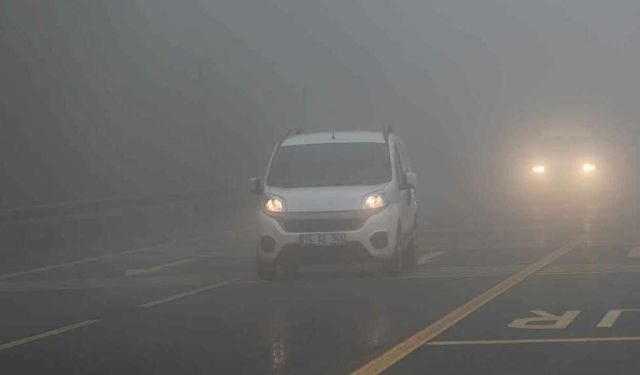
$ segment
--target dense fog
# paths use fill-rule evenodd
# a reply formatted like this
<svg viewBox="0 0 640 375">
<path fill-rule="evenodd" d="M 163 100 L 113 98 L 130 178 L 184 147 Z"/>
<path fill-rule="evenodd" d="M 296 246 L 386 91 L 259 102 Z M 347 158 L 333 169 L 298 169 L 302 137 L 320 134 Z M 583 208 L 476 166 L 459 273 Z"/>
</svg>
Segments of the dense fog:
<svg viewBox="0 0 640 375">
<path fill-rule="evenodd" d="M 218 189 L 226 194 L 246 194 L 246 178 L 263 173 L 270 150 L 288 128 L 303 128 L 309 131 L 354 129 L 378 130 L 390 123 L 405 140 L 419 176 L 421 205 L 427 212 L 496 201 L 510 186 L 502 177 L 515 168 L 509 165 L 541 128 L 565 123 L 590 126 L 626 166 L 634 165 L 633 146 L 638 133 L 640 41 L 638 26 L 640 3 L 633 1 L 430 1 L 340 0 L 306 1 L 219 0 L 205 1 L 62 1 L 2 0 L 0 10 L 0 207 L 7 208 L 66 201 Z"/>
</svg>

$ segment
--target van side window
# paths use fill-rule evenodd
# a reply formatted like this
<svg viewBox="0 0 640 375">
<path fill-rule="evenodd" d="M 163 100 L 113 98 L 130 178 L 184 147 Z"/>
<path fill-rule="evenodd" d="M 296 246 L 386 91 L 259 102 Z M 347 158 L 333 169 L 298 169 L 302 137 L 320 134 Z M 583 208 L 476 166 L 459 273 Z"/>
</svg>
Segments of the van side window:
<svg viewBox="0 0 640 375">
<path fill-rule="evenodd" d="M 413 168 L 411 166 L 411 159 L 409 159 L 409 152 L 407 152 L 407 148 L 404 144 L 404 143 L 400 145 L 400 156 L 402 156 L 402 163 L 407 173 L 409 172 L 413 172 Z"/>
<path fill-rule="evenodd" d="M 407 149 L 403 142 L 399 144 L 399 149 L 402 163 L 404 168 L 405 173 L 411 172 L 413 171 L 408 154 Z"/>
</svg>

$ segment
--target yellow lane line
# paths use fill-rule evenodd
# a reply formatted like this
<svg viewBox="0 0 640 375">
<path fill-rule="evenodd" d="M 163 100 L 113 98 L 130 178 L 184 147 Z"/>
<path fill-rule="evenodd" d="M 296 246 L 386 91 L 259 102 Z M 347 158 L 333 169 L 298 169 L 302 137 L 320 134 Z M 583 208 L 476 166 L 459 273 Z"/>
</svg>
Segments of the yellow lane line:
<svg viewBox="0 0 640 375">
<path fill-rule="evenodd" d="M 577 239 L 557 249 L 521 270 L 449 313 L 445 316 L 389 350 L 354 372 L 354 374 L 361 375 L 379 374 L 392 366 L 457 323 L 494 299 L 520 283 L 532 275 L 577 247 L 583 240 Z"/>
<path fill-rule="evenodd" d="M 228 282 L 224 281 L 208 285 L 189 291 L 181 293 L 154 301 L 145 303 L 138 307 L 144 308 L 148 308 L 155 307 L 159 305 L 171 302 L 188 297 L 211 290 L 222 286 L 228 284 Z"/>
<path fill-rule="evenodd" d="M 125 276 L 135 276 L 159 272 L 174 267 L 194 262 L 194 259 L 185 259 L 165 264 L 151 267 L 143 269 L 135 269 L 126 271 Z"/>
<path fill-rule="evenodd" d="M 101 321 L 99 320 L 87 320 L 82 322 L 62 327 L 49 331 L 35 335 L 27 337 L 0 345 L 0 351 L 10 349 L 21 345 L 40 340 L 74 330 L 94 324 Z"/>
<path fill-rule="evenodd" d="M 640 336 L 627 336 L 623 337 L 596 337 L 574 338 L 562 338 L 540 339 L 515 339 L 493 340 L 474 340 L 452 341 L 436 341 L 427 343 L 426 346 L 452 346 L 475 345 L 511 345 L 534 344 L 559 343 L 578 343 L 601 342 L 629 342 L 640 341 Z"/>
</svg>

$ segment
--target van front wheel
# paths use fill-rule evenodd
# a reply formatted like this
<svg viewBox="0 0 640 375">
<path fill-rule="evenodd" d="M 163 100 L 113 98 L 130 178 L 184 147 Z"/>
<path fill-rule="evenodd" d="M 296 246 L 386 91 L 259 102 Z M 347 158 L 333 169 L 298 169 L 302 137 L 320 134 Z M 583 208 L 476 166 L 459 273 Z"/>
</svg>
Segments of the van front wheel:
<svg viewBox="0 0 640 375">
<path fill-rule="evenodd" d="M 417 267 L 418 260 L 417 239 L 418 235 L 417 234 L 417 226 L 415 223 L 412 230 L 412 234 L 411 241 L 407 247 L 405 256 L 406 258 L 405 264 L 408 269 L 413 269 Z"/>
<path fill-rule="evenodd" d="M 275 280 L 277 276 L 277 267 L 275 262 L 270 262 L 263 260 L 258 256 L 256 258 L 256 268 L 258 276 L 261 280 Z"/>
<path fill-rule="evenodd" d="M 396 238 L 396 242 L 394 252 L 392 258 L 385 263 L 385 269 L 388 274 L 393 275 L 397 275 L 401 273 L 404 267 L 403 262 L 403 253 L 401 237 L 402 233 L 400 225 L 398 226 Z"/>
</svg>

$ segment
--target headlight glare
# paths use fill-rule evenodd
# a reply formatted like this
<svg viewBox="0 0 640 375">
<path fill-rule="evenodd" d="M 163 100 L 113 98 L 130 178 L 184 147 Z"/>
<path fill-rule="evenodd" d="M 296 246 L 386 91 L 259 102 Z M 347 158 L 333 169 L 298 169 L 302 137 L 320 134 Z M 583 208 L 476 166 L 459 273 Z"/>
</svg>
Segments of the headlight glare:
<svg viewBox="0 0 640 375">
<path fill-rule="evenodd" d="M 263 207 L 266 212 L 275 213 L 280 213 L 285 211 L 285 204 L 283 199 L 278 197 L 272 196 L 266 196 L 263 202 Z"/>
<path fill-rule="evenodd" d="M 544 165 L 537 165 L 532 168 L 532 172 L 536 174 L 544 174 L 546 171 L 546 169 Z"/>
<path fill-rule="evenodd" d="M 596 166 L 594 164 L 590 163 L 584 163 L 582 166 L 582 171 L 586 173 L 591 173 L 595 171 L 596 170 Z"/>
<path fill-rule="evenodd" d="M 387 206 L 388 202 L 387 196 L 385 192 L 378 192 L 372 193 L 364 197 L 363 202 L 363 209 L 381 209 Z"/>
</svg>

